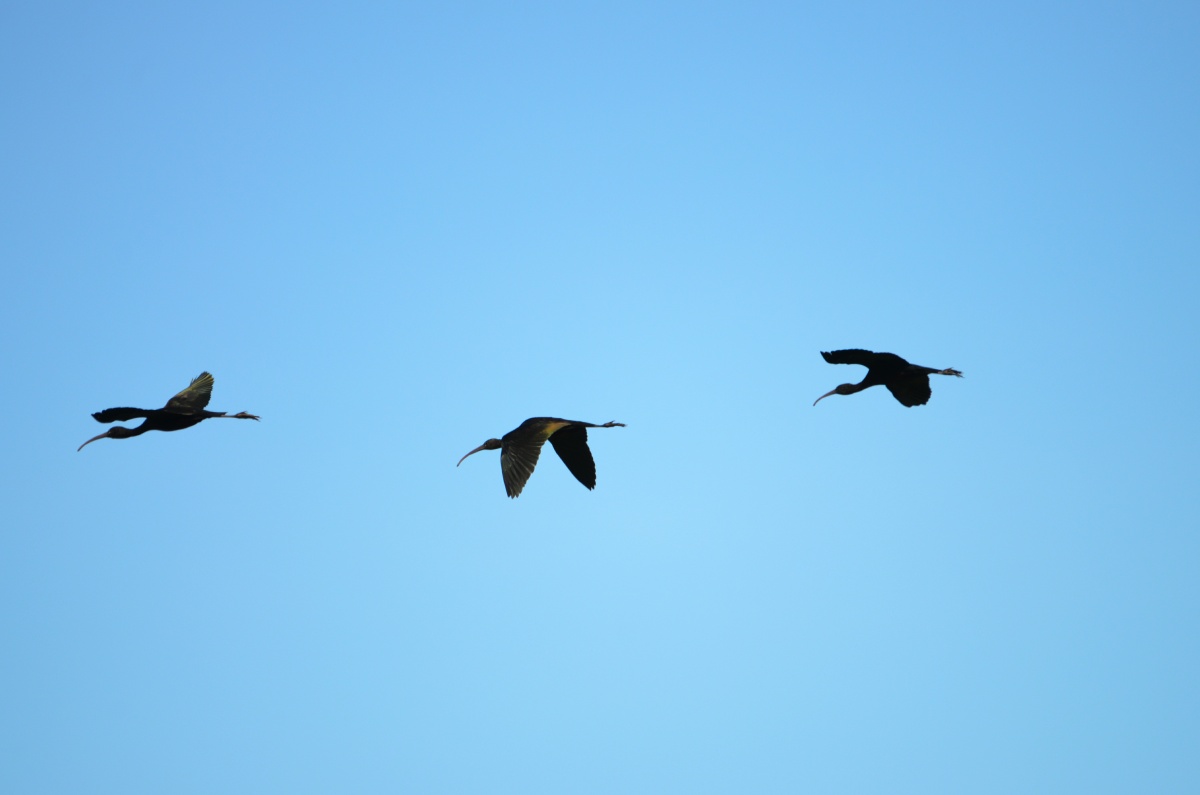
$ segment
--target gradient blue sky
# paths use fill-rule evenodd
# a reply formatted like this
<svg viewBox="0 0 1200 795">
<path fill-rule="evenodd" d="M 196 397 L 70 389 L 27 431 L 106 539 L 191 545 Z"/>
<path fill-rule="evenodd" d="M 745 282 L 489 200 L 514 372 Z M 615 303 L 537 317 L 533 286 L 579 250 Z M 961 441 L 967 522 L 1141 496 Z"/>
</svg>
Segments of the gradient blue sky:
<svg viewBox="0 0 1200 795">
<path fill-rule="evenodd" d="M 1193 3 L 1040 3 L 784 3 L 8 3 L 0 13 L 1 412 L 6 417 L 0 573 L 0 791 L 15 793 L 513 792 L 518 793 L 1180 793 L 1200 790 L 1200 502 L 1195 459 L 1200 225 L 1200 7 Z M 599 487 L 585 491 L 548 450 L 520 500 L 506 499 L 496 452 L 453 464 L 470 449 L 538 414 L 629 425 L 591 433 Z M 119 404 L 157 407 L 205 368 L 217 378 L 211 407 L 264 417 L 75 448 L 101 430 L 88 413 Z M 824 364 L 818 351 L 848 347 L 893 351 L 925 366 L 961 368 L 965 379 L 935 378 L 930 405 L 906 410 L 881 389 L 810 403 L 863 370 Z"/>
</svg>

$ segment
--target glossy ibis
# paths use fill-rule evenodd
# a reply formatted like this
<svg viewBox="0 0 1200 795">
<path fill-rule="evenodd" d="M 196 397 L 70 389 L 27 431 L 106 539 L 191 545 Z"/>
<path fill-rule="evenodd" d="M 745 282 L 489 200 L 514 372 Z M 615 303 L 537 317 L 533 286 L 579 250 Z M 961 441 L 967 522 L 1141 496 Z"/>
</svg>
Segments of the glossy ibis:
<svg viewBox="0 0 1200 795">
<path fill-rule="evenodd" d="M 213 376 L 207 372 L 202 372 L 188 387 L 177 394 L 161 409 L 144 409 L 123 407 L 107 409 L 92 415 L 98 422 L 107 423 L 145 418 L 142 424 L 133 428 L 116 426 L 84 443 L 77 451 L 88 444 L 102 438 L 124 439 L 140 435 L 148 431 L 175 431 L 191 427 L 206 419 L 215 418 L 230 418 L 260 420 L 258 416 L 242 412 L 233 415 L 205 410 L 211 396 Z"/>
<path fill-rule="evenodd" d="M 813 405 L 832 394 L 849 395 L 880 384 L 884 385 L 901 404 L 910 407 L 926 404 L 932 395 L 928 375 L 935 374 L 962 377 L 962 373 L 954 369 L 939 370 L 912 364 L 892 353 L 877 353 L 860 349 L 850 349 L 831 352 L 822 352 L 825 361 L 831 364 L 854 364 L 866 366 L 868 370 L 866 377 L 857 384 L 843 384 L 817 399 Z"/>
<path fill-rule="evenodd" d="M 587 428 L 624 427 L 624 423 L 610 422 L 601 425 L 555 418 L 536 417 L 528 419 L 500 439 L 491 438 L 461 458 L 458 465 L 469 456 L 479 451 L 500 449 L 502 472 L 506 490 L 509 498 L 516 498 L 521 492 L 535 468 L 543 445 L 548 439 L 561 459 L 576 479 L 590 490 L 595 488 L 596 480 L 595 464 L 587 442 Z"/>
</svg>

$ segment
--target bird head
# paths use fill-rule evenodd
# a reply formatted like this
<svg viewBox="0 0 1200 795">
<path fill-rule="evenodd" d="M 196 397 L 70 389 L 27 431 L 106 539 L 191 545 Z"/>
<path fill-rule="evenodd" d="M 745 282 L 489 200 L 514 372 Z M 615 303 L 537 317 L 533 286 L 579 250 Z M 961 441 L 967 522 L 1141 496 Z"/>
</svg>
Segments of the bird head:
<svg viewBox="0 0 1200 795">
<path fill-rule="evenodd" d="M 132 429 L 122 426 L 115 426 L 105 432 L 86 441 L 77 449 L 77 452 L 87 445 L 94 441 L 104 438 L 121 439 L 137 435 L 132 432 Z"/>
<path fill-rule="evenodd" d="M 456 466 L 461 465 L 463 460 L 473 454 L 485 450 L 494 450 L 499 449 L 503 446 L 501 440 L 494 438 L 490 438 L 478 447 L 474 449 L 462 457 Z"/>
<path fill-rule="evenodd" d="M 842 384 L 818 398 L 814 403 L 814 406 L 826 397 L 836 394 L 839 395 L 848 395 L 858 391 L 856 384 Z"/>
</svg>

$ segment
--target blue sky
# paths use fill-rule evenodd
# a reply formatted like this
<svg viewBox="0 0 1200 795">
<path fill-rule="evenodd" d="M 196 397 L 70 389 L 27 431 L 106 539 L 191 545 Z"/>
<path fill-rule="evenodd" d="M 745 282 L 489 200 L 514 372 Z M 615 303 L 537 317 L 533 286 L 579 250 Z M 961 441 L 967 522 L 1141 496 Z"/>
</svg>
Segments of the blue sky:
<svg viewBox="0 0 1200 795">
<path fill-rule="evenodd" d="M 1193 792 L 1200 783 L 1200 598 L 1195 396 L 1200 195 L 1200 12 L 1194 4 L 606 4 L 9 4 L 0 14 L 0 251 L 7 266 L 0 298 L 6 457 L 0 553 L 0 791 L 29 793 L 490 792 Z M 496 452 L 454 463 L 470 449 L 536 415 L 628 424 L 591 433 L 599 486 L 588 493 L 548 450 L 519 500 L 506 499 Z M 74 448 L 103 429 L 87 415 L 112 405 L 159 406 L 204 369 L 216 376 L 211 408 L 263 417 Z M 906 410 L 882 389 L 811 402 L 863 370 L 824 364 L 819 350 L 880 349 L 966 378 L 935 378 L 930 405 Z"/>
</svg>

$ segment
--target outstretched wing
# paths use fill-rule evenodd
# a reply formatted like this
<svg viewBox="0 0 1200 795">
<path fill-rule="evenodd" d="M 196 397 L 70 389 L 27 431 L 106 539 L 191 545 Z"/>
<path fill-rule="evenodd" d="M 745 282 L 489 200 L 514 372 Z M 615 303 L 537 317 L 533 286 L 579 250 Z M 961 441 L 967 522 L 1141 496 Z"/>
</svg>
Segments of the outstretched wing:
<svg viewBox="0 0 1200 795">
<path fill-rule="evenodd" d="M 908 407 L 923 405 L 927 403 L 931 396 L 931 390 L 928 375 L 924 374 L 920 374 L 893 379 L 886 384 L 887 388 L 899 402 Z"/>
<path fill-rule="evenodd" d="M 150 414 L 144 409 L 125 407 L 118 407 L 116 408 L 110 408 L 92 414 L 93 418 L 99 422 L 104 423 L 110 423 L 120 421 L 126 421 L 138 418 L 146 418 Z"/>
<path fill-rule="evenodd" d="M 826 362 L 832 364 L 853 364 L 865 366 L 869 368 L 880 367 L 905 367 L 909 362 L 894 354 L 888 353 L 877 353 L 861 349 L 847 349 L 837 351 L 821 353 Z"/>
<path fill-rule="evenodd" d="M 191 414 L 203 410 L 210 401 L 213 382 L 213 376 L 207 372 L 202 372 L 188 387 L 172 397 L 164 408 L 165 411 L 182 414 Z"/>
<path fill-rule="evenodd" d="M 535 468 L 545 439 L 513 442 L 504 439 L 501 452 L 501 463 L 503 477 L 507 494 L 512 499 L 520 494 Z"/>
<path fill-rule="evenodd" d="M 582 425 L 570 425 L 560 429 L 551 435 L 549 439 L 557 454 L 577 480 L 589 489 L 594 489 L 596 482 L 596 474 L 594 460 L 587 443 L 587 434 L 586 427 Z"/>
</svg>

